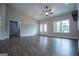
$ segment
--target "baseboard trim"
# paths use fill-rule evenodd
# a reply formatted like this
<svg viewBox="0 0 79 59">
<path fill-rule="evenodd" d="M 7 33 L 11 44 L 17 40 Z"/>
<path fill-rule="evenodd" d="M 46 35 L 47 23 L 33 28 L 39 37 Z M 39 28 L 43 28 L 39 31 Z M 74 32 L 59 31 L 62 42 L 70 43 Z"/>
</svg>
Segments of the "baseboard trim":
<svg viewBox="0 0 79 59">
<path fill-rule="evenodd" d="M 8 56 L 8 53 L 1 53 L 0 56 Z"/>
<path fill-rule="evenodd" d="M 0 40 L 4 40 L 8 38 L 9 38 L 9 36 L 5 36 L 5 37 L 0 38 Z"/>
<path fill-rule="evenodd" d="M 58 37 L 65 38 L 74 39 L 78 40 L 78 38 L 77 37 L 73 37 L 61 36 L 54 35 L 44 34 L 39 34 L 41 35 L 53 37 Z"/>
<path fill-rule="evenodd" d="M 19 37 L 25 37 L 36 36 L 36 35 L 24 36 L 26 35 L 22 35 Z"/>
</svg>

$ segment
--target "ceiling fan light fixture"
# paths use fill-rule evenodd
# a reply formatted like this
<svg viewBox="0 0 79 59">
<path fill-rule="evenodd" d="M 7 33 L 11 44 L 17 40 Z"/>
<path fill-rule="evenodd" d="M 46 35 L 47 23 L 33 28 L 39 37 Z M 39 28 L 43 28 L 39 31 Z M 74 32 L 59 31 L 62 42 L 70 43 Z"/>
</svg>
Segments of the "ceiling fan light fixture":
<svg viewBox="0 0 79 59">
<path fill-rule="evenodd" d="M 42 10 L 42 15 L 48 16 L 49 14 L 53 14 L 53 9 L 49 9 L 47 5 L 45 8 L 45 10 Z"/>
<path fill-rule="evenodd" d="M 50 13 L 46 12 L 45 15 L 48 15 Z"/>
</svg>

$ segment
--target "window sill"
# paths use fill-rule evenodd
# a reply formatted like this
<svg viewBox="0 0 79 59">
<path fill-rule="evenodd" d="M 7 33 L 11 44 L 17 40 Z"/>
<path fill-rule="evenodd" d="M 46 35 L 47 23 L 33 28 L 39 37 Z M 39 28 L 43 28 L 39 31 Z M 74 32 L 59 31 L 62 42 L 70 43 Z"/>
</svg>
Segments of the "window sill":
<svg viewBox="0 0 79 59">
<path fill-rule="evenodd" d="M 66 34 L 70 34 L 70 31 L 69 33 L 63 32 L 53 32 L 56 33 L 61 33 Z"/>
</svg>

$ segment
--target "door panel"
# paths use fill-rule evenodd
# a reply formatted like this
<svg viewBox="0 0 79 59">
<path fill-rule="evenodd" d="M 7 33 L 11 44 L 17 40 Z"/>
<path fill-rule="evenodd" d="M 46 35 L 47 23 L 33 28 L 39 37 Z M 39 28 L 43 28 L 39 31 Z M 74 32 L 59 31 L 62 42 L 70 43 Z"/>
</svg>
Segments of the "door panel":
<svg viewBox="0 0 79 59">
<path fill-rule="evenodd" d="M 20 30 L 18 26 L 18 22 L 16 21 L 10 21 L 10 35 L 13 36 L 19 36 L 20 34 L 19 35 L 19 30 Z"/>
</svg>

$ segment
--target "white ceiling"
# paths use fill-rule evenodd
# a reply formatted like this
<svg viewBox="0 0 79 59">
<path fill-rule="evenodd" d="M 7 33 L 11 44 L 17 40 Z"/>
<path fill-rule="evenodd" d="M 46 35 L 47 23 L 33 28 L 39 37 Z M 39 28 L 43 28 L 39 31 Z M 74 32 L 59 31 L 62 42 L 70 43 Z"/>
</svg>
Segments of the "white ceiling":
<svg viewBox="0 0 79 59">
<path fill-rule="evenodd" d="M 55 16 L 66 13 L 76 10 L 76 4 L 72 3 L 74 4 L 68 3 L 70 4 L 60 3 L 47 3 L 49 4 L 45 3 L 11 3 L 13 4 L 9 4 L 21 11 L 25 13 L 29 16 L 33 17 L 37 20 L 41 20 L 44 19 Z M 45 9 L 46 4 L 49 8 L 53 9 L 54 14 L 48 16 L 42 15 L 41 14 L 42 10 Z"/>
</svg>

